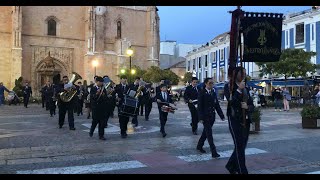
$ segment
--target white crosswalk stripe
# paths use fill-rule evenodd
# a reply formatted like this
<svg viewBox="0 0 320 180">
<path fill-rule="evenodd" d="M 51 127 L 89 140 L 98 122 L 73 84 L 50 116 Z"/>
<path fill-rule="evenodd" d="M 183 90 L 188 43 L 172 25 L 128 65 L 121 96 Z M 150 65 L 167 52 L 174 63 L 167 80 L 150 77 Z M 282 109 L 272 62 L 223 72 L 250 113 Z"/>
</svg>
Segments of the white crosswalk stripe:
<svg viewBox="0 0 320 180">
<path fill-rule="evenodd" d="M 203 161 L 211 160 L 212 158 L 210 152 L 209 154 L 197 155 L 179 156 L 177 157 L 188 162 Z M 246 151 L 246 155 L 252 155 L 257 154 L 266 153 L 268 152 L 260 149 L 254 148 L 247 148 Z M 229 150 L 227 151 L 219 152 L 220 156 L 221 154 L 220 158 L 225 158 L 230 157 L 233 151 L 234 150 Z"/>
<path fill-rule="evenodd" d="M 147 167 L 147 166 L 138 161 L 126 161 L 122 162 L 104 163 L 99 164 L 80 166 L 65 167 L 55 168 L 50 168 L 34 170 L 18 171 L 17 170 L 17 174 L 82 174 L 95 173 L 109 171 L 125 169 L 131 169 L 136 168 Z"/>
</svg>

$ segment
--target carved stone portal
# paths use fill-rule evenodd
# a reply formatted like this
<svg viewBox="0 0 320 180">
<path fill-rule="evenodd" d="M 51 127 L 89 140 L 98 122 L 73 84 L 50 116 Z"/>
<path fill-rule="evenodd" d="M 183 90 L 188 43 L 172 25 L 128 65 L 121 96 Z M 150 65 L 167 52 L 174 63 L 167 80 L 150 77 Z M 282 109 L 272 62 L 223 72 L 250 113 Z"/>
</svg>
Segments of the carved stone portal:
<svg viewBox="0 0 320 180">
<path fill-rule="evenodd" d="M 32 79 L 31 77 L 32 86 L 35 90 L 34 93 L 36 96 L 40 96 L 40 91 L 47 81 L 53 82 L 54 77 L 61 74 L 68 75 L 72 70 L 72 65 L 73 49 L 69 48 L 60 48 L 50 47 L 36 46 L 32 46 L 32 59 L 33 63 L 32 68 Z"/>
</svg>

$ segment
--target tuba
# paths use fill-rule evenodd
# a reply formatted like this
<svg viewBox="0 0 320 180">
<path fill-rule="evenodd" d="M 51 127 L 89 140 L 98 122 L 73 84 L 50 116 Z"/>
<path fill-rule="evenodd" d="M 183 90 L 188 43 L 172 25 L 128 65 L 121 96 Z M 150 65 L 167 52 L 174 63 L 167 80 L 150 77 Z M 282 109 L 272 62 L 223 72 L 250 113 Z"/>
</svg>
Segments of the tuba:
<svg viewBox="0 0 320 180">
<path fill-rule="evenodd" d="M 66 102 L 70 102 L 73 97 L 74 97 L 77 92 L 77 90 L 72 88 L 71 87 L 68 91 L 64 92 L 62 92 L 59 94 L 60 96 L 61 101 Z M 78 80 L 83 78 L 78 74 L 74 72 L 73 71 L 72 77 L 68 83 L 70 85 L 74 84 L 74 83 Z"/>
</svg>

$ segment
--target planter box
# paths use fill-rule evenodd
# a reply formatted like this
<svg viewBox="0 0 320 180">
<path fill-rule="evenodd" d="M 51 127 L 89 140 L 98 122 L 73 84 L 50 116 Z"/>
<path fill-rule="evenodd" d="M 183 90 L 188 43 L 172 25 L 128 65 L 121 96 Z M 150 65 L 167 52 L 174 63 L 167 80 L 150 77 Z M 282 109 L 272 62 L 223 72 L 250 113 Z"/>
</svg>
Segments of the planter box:
<svg viewBox="0 0 320 180">
<path fill-rule="evenodd" d="M 251 126 L 250 127 L 250 133 L 258 133 L 260 130 L 260 121 L 256 122 L 252 122 Z"/>
<path fill-rule="evenodd" d="M 312 119 L 308 118 L 302 118 L 302 128 L 309 128 L 316 129 L 320 129 L 320 119 L 315 119 L 317 118 Z"/>
</svg>

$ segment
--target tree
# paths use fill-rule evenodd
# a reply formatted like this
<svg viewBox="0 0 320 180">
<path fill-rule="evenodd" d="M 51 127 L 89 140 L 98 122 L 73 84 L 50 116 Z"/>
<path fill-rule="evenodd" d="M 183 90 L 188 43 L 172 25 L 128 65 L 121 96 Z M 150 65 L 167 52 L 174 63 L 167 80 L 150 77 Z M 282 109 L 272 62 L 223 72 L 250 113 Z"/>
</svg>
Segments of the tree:
<svg viewBox="0 0 320 180">
<path fill-rule="evenodd" d="M 22 82 L 23 82 L 23 78 L 21 77 L 17 78 L 19 79 L 15 79 L 15 88 L 14 86 L 13 90 L 17 95 L 18 97 L 22 97 L 23 95 L 23 89 L 22 91 L 23 87 Z"/>
<path fill-rule="evenodd" d="M 132 65 L 132 70 L 135 70 L 135 74 L 130 74 L 130 70 L 129 68 L 123 68 L 120 70 L 124 70 L 124 73 L 118 72 L 120 73 L 116 76 L 121 77 L 121 75 L 127 75 L 128 80 L 130 80 L 130 77 L 129 76 L 131 75 L 132 78 L 131 79 L 132 82 L 135 78 L 136 77 L 143 77 L 143 76 L 146 72 L 146 70 L 142 70 L 139 66 L 134 65 L 133 67 Z"/>
<path fill-rule="evenodd" d="M 299 76 L 306 77 L 308 72 L 310 73 L 314 73 L 319 66 L 314 64 L 310 61 L 311 57 L 315 56 L 317 54 L 314 52 L 307 52 L 302 49 L 285 49 L 282 53 L 278 62 L 266 62 L 268 63 L 260 62 L 255 63 L 259 66 L 260 70 L 260 76 L 266 75 L 268 74 L 283 75 L 285 78 L 285 82 L 289 76 L 297 77 Z"/>
<path fill-rule="evenodd" d="M 156 66 L 152 66 L 148 69 L 147 69 L 146 73 L 142 76 L 145 81 L 155 83 L 160 82 L 161 79 L 166 79 L 170 81 L 172 85 L 174 85 L 178 84 L 179 80 L 179 78 L 175 73 L 170 70 L 163 70 Z"/>
<path fill-rule="evenodd" d="M 191 80 L 193 76 L 192 77 L 192 72 L 186 72 L 184 75 L 184 83 L 191 82 Z"/>
</svg>

